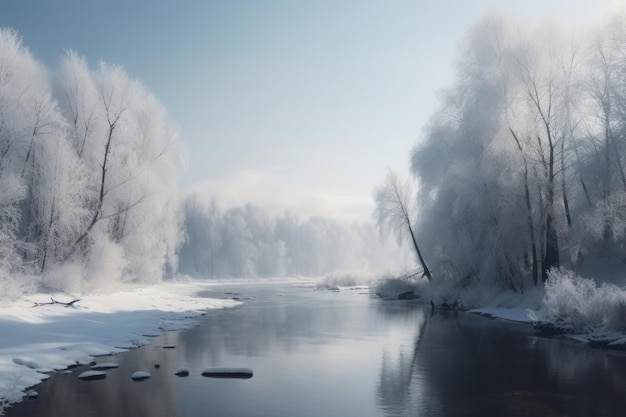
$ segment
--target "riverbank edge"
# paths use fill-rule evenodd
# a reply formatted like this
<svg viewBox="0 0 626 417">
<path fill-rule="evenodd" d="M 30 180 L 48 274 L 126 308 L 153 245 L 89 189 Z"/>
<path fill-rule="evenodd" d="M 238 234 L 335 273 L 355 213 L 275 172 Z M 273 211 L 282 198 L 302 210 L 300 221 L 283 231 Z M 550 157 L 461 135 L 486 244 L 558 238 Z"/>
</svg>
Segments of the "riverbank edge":
<svg viewBox="0 0 626 417">
<path fill-rule="evenodd" d="M 22 401 L 28 394 L 36 396 L 36 387 L 52 375 L 80 365 L 89 365 L 98 357 L 118 354 L 150 344 L 155 338 L 168 331 L 184 331 L 196 326 L 196 318 L 213 310 L 232 307 L 242 304 L 237 300 L 196 297 L 202 292 L 212 288 L 216 283 L 204 281 L 169 281 L 150 286 L 126 285 L 113 292 L 79 296 L 61 293 L 47 294 L 40 293 L 27 296 L 0 306 L 0 333 L 11 336 L 0 339 L 0 416 L 13 404 Z M 68 305 L 52 303 L 50 299 L 66 303 L 80 298 L 79 302 Z"/>
<path fill-rule="evenodd" d="M 591 329 L 587 332 L 583 333 L 576 332 L 572 326 L 565 322 L 561 323 L 557 322 L 537 320 L 534 311 L 530 309 L 494 307 L 486 307 L 467 310 L 467 313 L 479 315 L 487 318 L 514 322 L 519 323 L 528 324 L 532 326 L 535 334 L 538 336 L 556 339 L 561 338 L 583 344 L 595 349 L 613 350 L 617 351 L 626 352 L 626 333 L 606 331 Z"/>
</svg>

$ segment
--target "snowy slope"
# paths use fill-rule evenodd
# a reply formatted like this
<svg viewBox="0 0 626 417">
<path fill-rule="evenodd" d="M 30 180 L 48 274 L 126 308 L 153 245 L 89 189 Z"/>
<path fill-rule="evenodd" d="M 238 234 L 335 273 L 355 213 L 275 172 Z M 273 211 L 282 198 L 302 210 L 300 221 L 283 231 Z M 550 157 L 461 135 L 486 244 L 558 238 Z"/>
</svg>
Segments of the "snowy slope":
<svg viewBox="0 0 626 417">
<path fill-rule="evenodd" d="M 223 308 L 236 305 L 236 301 L 199 298 L 194 296 L 197 292 L 207 288 L 208 283 L 194 282 L 179 283 L 172 282 L 148 287 L 126 287 L 125 291 L 105 294 L 81 296 L 79 305 L 75 307 L 66 307 L 56 304 L 33 307 L 35 303 L 50 302 L 50 295 L 39 295 L 28 297 L 0 306 L 0 398 L 0 415 L 3 403 L 18 401 L 23 397 L 26 389 L 48 378 L 48 373 L 64 369 L 71 365 L 91 363 L 94 356 L 117 353 L 149 343 L 150 339 L 166 330 L 181 330 L 194 325 L 192 318 L 208 309 Z M 52 294 L 56 301 L 70 302 L 74 297 L 64 294 Z"/>
</svg>

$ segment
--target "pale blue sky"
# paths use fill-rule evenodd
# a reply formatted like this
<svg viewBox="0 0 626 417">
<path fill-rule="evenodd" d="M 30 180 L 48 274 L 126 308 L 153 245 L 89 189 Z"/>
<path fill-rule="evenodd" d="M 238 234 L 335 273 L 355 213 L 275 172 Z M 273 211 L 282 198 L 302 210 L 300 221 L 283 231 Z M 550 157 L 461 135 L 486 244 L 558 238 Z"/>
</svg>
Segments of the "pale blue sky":
<svg viewBox="0 0 626 417">
<path fill-rule="evenodd" d="M 216 195 L 223 206 L 250 201 L 276 212 L 288 208 L 305 215 L 317 214 L 346 218 L 368 218 L 372 209 L 371 194 L 373 187 L 383 180 L 387 165 L 406 173 L 410 149 L 419 139 L 421 129 L 436 106 L 436 92 L 452 79 L 452 67 L 457 45 L 469 25 L 487 13 L 497 9 L 538 19 L 556 15 L 566 20 L 584 21 L 599 18 L 611 0 L 528 0 L 524 1 L 470 0 L 410 1 L 328 0 L 168 1 L 160 0 L 3 0 L 0 15 L 0 26 L 17 28 L 25 44 L 53 72 L 64 49 L 73 49 L 85 56 L 93 67 L 100 60 L 124 65 L 131 77 L 138 78 L 160 99 L 179 128 L 188 152 L 188 166 L 180 185 Z"/>
</svg>

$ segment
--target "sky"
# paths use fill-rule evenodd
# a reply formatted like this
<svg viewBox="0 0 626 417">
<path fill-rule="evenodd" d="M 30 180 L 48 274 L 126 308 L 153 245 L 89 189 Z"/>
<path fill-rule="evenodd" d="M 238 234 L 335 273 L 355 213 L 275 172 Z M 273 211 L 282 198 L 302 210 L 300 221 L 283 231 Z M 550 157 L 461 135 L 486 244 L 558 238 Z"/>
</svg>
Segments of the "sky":
<svg viewBox="0 0 626 417">
<path fill-rule="evenodd" d="M 141 80 L 161 101 L 178 127 L 187 153 L 187 167 L 181 178 L 182 189 L 216 197 L 222 208 L 248 202 L 262 206 L 276 215 L 287 209 L 303 217 L 317 215 L 347 220 L 368 220 L 373 210 L 372 190 L 383 181 L 388 167 L 407 175 L 411 149 L 419 142 L 422 129 L 438 105 L 438 91 L 453 81 L 453 67 L 458 45 L 467 29 L 484 15 L 496 11 L 514 14 L 537 21 L 553 17 L 580 24 L 600 20 L 607 9 L 626 1 L 602 0 L 391 0 L 190 0 L 177 2 L 161 0 L 2 0 L 0 27 L 14 27 L 33 54 L 54 74 L 65 50 L 72 49 L 85 57 L 93 68 L 100 61 L 123 65 L 130 76 Z"/>
</svg>

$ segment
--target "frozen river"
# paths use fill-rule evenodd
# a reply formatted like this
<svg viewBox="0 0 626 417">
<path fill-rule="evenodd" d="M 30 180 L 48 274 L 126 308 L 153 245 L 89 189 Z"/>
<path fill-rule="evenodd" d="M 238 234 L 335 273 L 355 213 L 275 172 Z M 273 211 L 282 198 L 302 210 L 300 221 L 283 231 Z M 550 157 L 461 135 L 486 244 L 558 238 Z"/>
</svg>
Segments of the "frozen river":
<svg viewBox="0 0 626 417">
<path fill-rule="evenodd" d="M 410 302 L 373 300 L 361 290 L 333 292 L 315 291 L 312 286 L 273 283 L 249 285 L 219 285 L 202 296 L 219 298 L 234 297 L 243 299 L 244 305 L 235 308 L 208 312 L 200 321 L 200 326 L 186 332 L 169 332 L 158 338 L 151 345 L 117 356 L 98 358 L 98 362 L 116 362 L 120 368 L 109 370 L 105 380 L 81 381 L 76 376 L 87 368 L 75 368 L 70 375 L 58 374 L 38 387 L 39 397 L 14 405 L 6 416 L 151 416 L 238 416 L 359 416 L 623 416 L 626 409 L 626 355 L 595 350 L 585 346 L 535 337 L 527 325 L 495 321 L 463 313 L 442 312 L 432 313 L 428 307 Z M 253 369 L 253 378 L 204 378 L 200 372 L 206 367 L 232 367 Z M 153 377 L 141 382 L 133 382 L 129 376 L 137 370 L 149 371 Z M 191 371 L 188 377 L 175 377 L 175 371 L 184 367 Z"/>
</svg>

